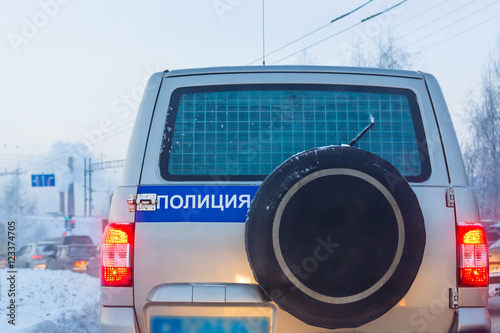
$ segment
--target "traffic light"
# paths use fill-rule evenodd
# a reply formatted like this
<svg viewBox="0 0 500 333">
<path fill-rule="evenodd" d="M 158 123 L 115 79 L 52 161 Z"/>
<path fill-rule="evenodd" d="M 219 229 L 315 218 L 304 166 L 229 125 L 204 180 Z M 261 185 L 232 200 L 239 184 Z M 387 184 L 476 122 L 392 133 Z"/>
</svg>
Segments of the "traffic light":
<svg viewBox="0 0 500 333">
<path fill-rule="evenodd" d="M 74 229 L 75 225 L 75 220 L 71 218 L 74 217 L 70 215 L 65 217 L 64 226 L 66 231 L 70 231 Z"/>
</svg>

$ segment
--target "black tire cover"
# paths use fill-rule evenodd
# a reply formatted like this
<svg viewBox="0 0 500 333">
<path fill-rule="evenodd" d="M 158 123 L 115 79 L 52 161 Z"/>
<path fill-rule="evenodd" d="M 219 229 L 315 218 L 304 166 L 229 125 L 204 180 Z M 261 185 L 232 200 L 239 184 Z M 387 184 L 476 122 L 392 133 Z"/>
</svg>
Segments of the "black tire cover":
<svg viewBox="0 0 500 333">
<path fill-rule="evenodd" d="M 426 240 L 423 216 L 416 196 L 404 178 L 395 167 L 380 157 L 369 152 L 348 146 L 333 146 L 308 150 L 292 157 L 275 169 L 263 182 L 252 201 L 248 214 L 245 239 L 248 258 L 256 280 L 272 300 L 281 308 L 309 325 L 327 328 L 343 328 L 358 327 L 379 317 L 388 311 L 403 298 L 414 281 L 422 260 Z"/>
</svg>

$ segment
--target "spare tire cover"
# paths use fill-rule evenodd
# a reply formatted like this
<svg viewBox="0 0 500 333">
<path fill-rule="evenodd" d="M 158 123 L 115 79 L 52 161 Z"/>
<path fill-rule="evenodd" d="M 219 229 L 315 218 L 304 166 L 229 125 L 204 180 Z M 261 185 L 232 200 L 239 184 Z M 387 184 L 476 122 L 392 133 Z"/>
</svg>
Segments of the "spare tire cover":
<svg viewBox="0 0 500 333">
<path fill-rule="evenodd" d="M 425 244 L 425 230 L 423 216 L 416 196 L 402 175 L 387 161 L 372 153 L 348 146 L 333 146 L 313 149 L 295 155 L 276 168 L 263 182 L 251 203 L 246 224 L 246 246 L 248 258 L 256 280 L 273 301 L 281 308 L 309 325 L 327 328 L 358 327 L 379 317 L 388 311 L 403 298 L 414 281 L 422 260 Z"/>
</svg>

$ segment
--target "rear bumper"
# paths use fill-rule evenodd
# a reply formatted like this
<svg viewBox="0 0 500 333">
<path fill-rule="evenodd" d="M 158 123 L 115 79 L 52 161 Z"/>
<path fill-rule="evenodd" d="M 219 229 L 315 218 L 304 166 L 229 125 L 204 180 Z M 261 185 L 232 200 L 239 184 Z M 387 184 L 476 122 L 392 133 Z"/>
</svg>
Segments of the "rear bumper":
<svg viewBox="0 0 500 333">
<path fill-rule="evenodd" d="M 116 333 L 120 332 L 127 333 L 139 333 L 133 307 L 101 307 L 100 315 L 99 320 L 99 333 Z"/>
<path fill-rule="evenodd" d="M 137 333 L 139 332 L 133 308 L 129 307 L 101 307 L 99 322 L 99 333 L 115 333 L 119 332 L 128 333 Z M 457 314 L 454 332 L 466 333 L 467 332 L 490 332 L 491 328 L 489 312 L 487 308 L 459 308 Z"/>
<path fill-rule="evenodd" d="M 464 333 L 467 332 L 486 332 L 486 333 L 491 331 L 491 325 L 489 313 L 488 309 L 480 307 L 478 308 L 458 308 L 456 327 L 456 332 Z"/>
</svg>

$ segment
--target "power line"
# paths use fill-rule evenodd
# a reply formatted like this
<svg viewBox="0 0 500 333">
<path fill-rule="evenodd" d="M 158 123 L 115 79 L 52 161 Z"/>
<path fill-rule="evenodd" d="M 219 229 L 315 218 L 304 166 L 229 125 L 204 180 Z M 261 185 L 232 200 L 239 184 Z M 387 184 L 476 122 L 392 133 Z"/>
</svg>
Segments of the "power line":
<svg viewBox="0 0 500 333">
<path fill-rule="evenodd" d="M 24 168 L 26 172 L 30 171 L 37 167 L 50 163 L 54 162 L 59 159 L 64 157 L 68 154 L 72 153 L 79 154 L 84 151 L 82 150 L 89 147 L 83 143 L 84 147 L 81 146 L 76 148 L 72 147 L 64 150 L 52 156 L 47 157 L 39 161 L 28 164 L 28 166 Z M 107 133 L 103 134 L 102 140 L 99 140 L 102 142 L 125 132 L 131 129 L 134 122 L 134 120 L 127 122 L 120 125 L 111 131 Z"/>
<path fill-rule="evenodd" d="M 273 64 L 275 64 L 295 55 L 308 49 L 309 48 L 317 45 L 340 34 L 353 28 L 363 23 L 361 22 L 359 22 L 346 28 L 323 39 L 311 45 L 293 53 L 274 62 Z"/>
<path fill-rule="evenodd" d="M 398 24 L 391 28 L 394 29 L 406 24 L 407 24 L 413 20 L 433 10 L 437 8 L 450 1 L 452 0 L 445 0 L 426 10 Z M 385 31 L 387 32 L 389 29 Z M 475 1 L 473 0 L 470 2 Z"/>
<path fill-rule="evenodd" d="M 475 0 L 473 0 L 469 2 L 445 14 L 429 22 L 424 25 L 420 26 L 420 27 L 409 32 L 400 37 L 401 38 L 403 38 L 413 33 L 431 25 L 436 22 L 441 20 L 446 17 L 475 2 Z"/>
<path fill-rule="evenodd" d="M 364 19 L 359 22 L 344 29 L 325 38 L 319 41 L 301 49 L 278 60 L 273 63 L 274 64 L 278 63 L 291 57 L 310 48 L 315 46 L 328 40 L 336 36 L 357 26 L 363 23 L 376 17 L 381 14 L 393 9 L 409 0 L 404 0 L 400 2 L 381 12 L 370 16 L 370 17 Z"/>
<path fill-rule="evenodd" d="M 469 31 L 490 21 L 500 16 L 500 14 L 498 14 L 485 21 L 483 21 L 471 27 L 456 34 L 449 37 L 423 49 L 422 52 L 441 44 L 460 35 Z"/>
<path fill-rule="evenodd" d="M 93 171 L 102 170 L 112 168 L 116 168 L 123 167 L 124 165 L 125 160 L 122 159 L 120 160 L 104 161 L 90 164 L 90 169 Z"/>
<path fill-rule="evenodd" d="M 247 65 L 251 65 L 256 62 L 283 49 L 309 36 L 312 34 L 325 28 L 331 24 L 353 13 L 362 8 L 374 0 L 370 0 L 356 8 L 331 20 L 330 22 L 304 35 L 278 48 L 266 54 L 265 51 L 263 57 L 261 57 L 247 64 Z"/>
<path fill-rule="evenodd" d="M 17 170 L 9 172 L 6 172 L 0 173 L 0 176 L 9 175 L 17 175 L 25 173 L 26 172 L 20 171 L 18 168 Z"/>
<path fill-rule="evenodd" d="M 417 28 L 404 35 L 402 37 L 409 35 L 414 32 L 421 29 L 421 28 L 426 27 L 435 22 L 447 16 L 451 13 L 453 13 L 460 9 L 464 8 L 465 6 L 469 5 L 475 1 L 473 0 L 464 5 L 448 13 L 441 16 L 436 19 Z M 454 24 L 458 23 L 464 19 L 474 15 L 479 12 L 495 4 L 495 2 L 483 8 L 476 12 L 471 14 L 455 23 L 451 24 L 446 27 L 427 35 L 424 37 L 405 46 L 409 46 L 415 44 L 415 43 L 428 37 L 434 35 L 439 32 Z M 449 1 L 447 0 L 417 15 L 394 27 L 393 29 L 405 24 L 418 17 L 428 12 Z M 334 58 L 345 53 L 341 51 L 319 62 L 324 63 L 329 60 Z M 363 53 L 363 55 L 368 54 L 373 51 L 373 49 Z M 388 28 L 385 32 L 389 31 Z"/>
<path fill-rule="evenodd" d="M 362 20 L 361 22 L 364 22 L 374 18 L 378 16 L 395 8 L 399 6 L 409 0 L 404 0 L 400 2 L 385 10 L 375 14 Z"/>
<path fill-rule="evenodd" d="M 494 5 L 499 3 L 498 1 L 494 2 L 487 6 L 458 20 L 444 27 L 425 36 L 416 40 L 406 46 L 412 45 L 424 39 L 434 35 L 440 32 L 469 18 L 490 7 Z M 485 23 L 486 21 L 482 22 L 481 22 L 478 26 Z"/>
<path fill-rule="evenodd" d="M 335 22 L 353 13 L 367 5 L 369 3 L 373 1 L 374 0 L 370 0 L 356 8 L 347 13 L 344 14 L 330 21 L 330 24 Z"/>
</svg>

